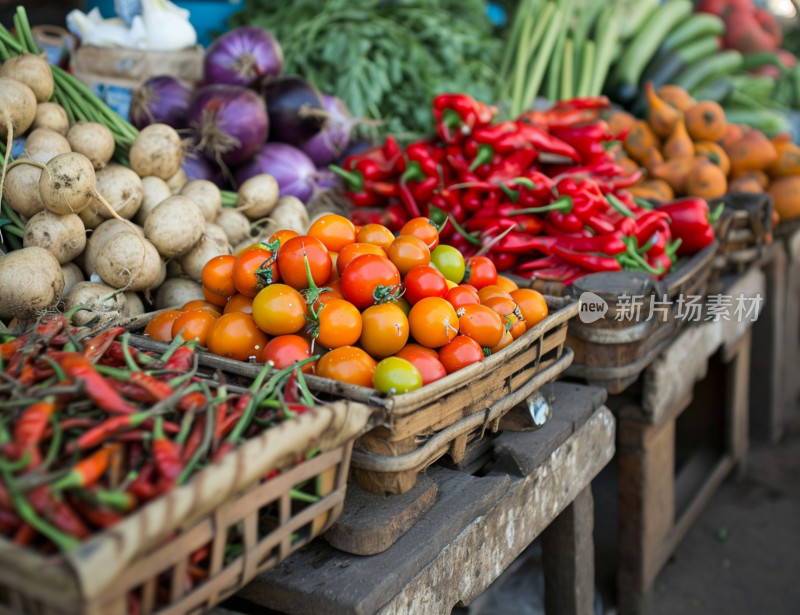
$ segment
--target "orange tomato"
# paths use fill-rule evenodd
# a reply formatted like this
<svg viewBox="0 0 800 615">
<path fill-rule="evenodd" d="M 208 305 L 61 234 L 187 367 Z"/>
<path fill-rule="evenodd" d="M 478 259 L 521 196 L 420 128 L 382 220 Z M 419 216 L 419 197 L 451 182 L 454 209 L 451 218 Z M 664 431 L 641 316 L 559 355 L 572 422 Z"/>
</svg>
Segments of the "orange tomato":
<svg viewBox="0 0 800 615">
<path fill-rule="evenodd" d="M 204 267 L 201 274 L 202 284 L 211 292 L 217 295 L 227 298 L 235 294 L 236 290 L 233 279 L 234 264 L 236 263 L 237 257 L 230 255 L 220 255 L 209 260 Z"/>
<path fill-rule="evenodd" d="M 215 320 L 208 332 L 207 347 L 212 353 L 242 361 L 248 361 L 251 357 L 260 358 L 264 347 L 268 340 L 268 336 L 258 328 L 252 316 L 239 312 L 227 313 Z"/>
<path fill-rule="evenodd" d="M 362 332 L 362 315 L 353 304 L 343 299 L 333 299 L 321 307 L 318 316 L 318 327 L 316 337 L 318 343 L 326 348 L 334 348 L 354 345 L 359 339 Z"/>
<path fill-rule="evenodd" d="M 432 348 L 438 348 L 450 342 L 458 333 L 458 318 L 452 305 L 444 299 L 437 297 L 426 297 L 417 302 L 411 309 L 409 316 L 410 333 L 419 344 Z"/>
<path fill-rule="evenodd" d="M 528 328 L 531 328 L 545 318 L 548 314 L 548 308 L 544 296 L 540 293 L 532 289 L 517 289 L 510 292 L 513 300 L 517 303 Z"/>
<path fill-rule="evenodd" d="M 502 275 L 498 275 L 495 285 L 505 291 L 510 293 L 514 290 L 517 290 L 519 287 L 514 281 L 507 277 Z"/>
<path fill-rule="evenodd" d="M 237 293 L 230 298 L 224 308 L 224 313 L 239 312 L 247 313 L 252 315 L 253 307 L 253 298 L 239 293 Z"/>
<path fill-rule="evenodd" d="M 470 287 L 469 288 L 463 285 L 458 285 L 448 290 L 446 297 L 446 300 L 457 309 L 466 305 L 476 305 L 480 304 L 480 299 L 477 292 Z"/>
<path fill-rule="evenodd" d="M 306 322 L 307 308 L 305 301 L 297 290 L 284 284 L 273 284 L 261 290 L 253 300 L 253 318 L 261 330 L 270 335 L 279 335 L 295 333 L 303 328 Z"/>
<path fill-rule="evenodd" d="M 481 303 L 486 304 L 487 300 L 497 297 L 511 298 L 511 294 L 494 284 L 490 284 L 478 289 L 478 294 Z"/>
<path fill-rule="evenodd" d="M 426 265 L 430 264 L 430 251 L 422 239 L 411 235 L 404 235 L 395 239 L 386 252 L 389 259 L 397 268 L 402 277 L 415 266 Z"/>
<path fill-rule="evenodd" d="M 310 227 L 307 234 L 321 241 L 330 252 L 338 252 L 347 245 L 356 241 L 356 232 L 354 224 L 348 219 L 342 216 L 335 214 L 326 214 L 317 219 Z"/>
<path fill-rule="evenodd" d="M 219 307 L 223 307 L 227 302 L 227 297 L 220 296 L 214 293 L 204 286 L 202 286 L 202 291 L 206 301 L 214 305 Z"/>
<path fill-rule="evenodd" d="M 170 342 L 173 338 L 172 333 L 172 326 L 174 322 L 182 313 L 180 310 L 167 310 L 156 315 L 149 321 L 144 330 L 144 334 L 155 340 Z"/>
<path fill-rule="evenodd" d="M 415 366 L 421 374 L 423 386 L 442 378 L 448 374 L 438 357 L 438 353 L 434 350 L 414 343 L 405 346 L 399 351 L 394 356 L 407 360 Z"/>
<path fill-rule="evenodd" d="M 267 244 L 271 244 L 278 240 L 279 246 L 283 246 L 288 240 L 299 236 L 298 232 L 288 229 L 281 229 L 272 234 L 268 240 Z"/>
<path fill-rule="evenodd" d="M 278 251 L 278 268 L 282 282 L 296 289 L 304 289 L 309 286 L 306 265 L 307 259 L 312 278 L 315 284 L 321 285 L 330 278 L 332 267 L 332 262 L 330 254 L 327 248 L 319 239 L 309 236 L 300 236 L 289 239 Z"/>
<path fill-rule="evenodd" d="M 279 274 L 273 253 L 262 248 L 254 248 L 243 251 L 236 259 L 233 269 L 232 278 L 236 291 L 248 297 L 255 297 L 260 289 L 279 280 Z"/>
<path fill-rule="evenodd" d="M 395 238 L 394 234 L 386 227 L 380 224 L 371 223 L 363 226 L 358 232 L 356 238 L 356 242 L 370 244 L 379 247 L 385 251 L 390 247 Z"/>
<path fill-rule="evenodd" d="M 343 346 L 332 350 L 324 355 L 317 363 L 317 375 L 355 385 L 371 388 L 376 364 L 375 360 L 362 349 L 351 346 Z"/>
<path fill-rule="evenodd" d="M 206 346 L 208 332 L 218 316 L 206 309 L 201 308 L 186 311 L 174 320 L 171 331 L 173 340 L 179 333 L 185 341 L 196 340 L 202 346 Z"/>
<path fill-rule="evenodd" d="M 217 316 L 221 314 L 218 306 L 215 305 L 207 301 L 199 300 L 193 300 L 188 302 L 182 306 L 181 311 L 186 311 L 196 309 L 206 309 L 212 312 Z"/>
<path fill-rule="evenodd" d="M 396 353 L 405 346 L 409 336 L 409 323 L 407 318 L 400 307 L 392 303 L 385 303 L 372 306 L 364 310 L 361 315 L 362 321 L 362 330 L 360 340 L 361 347 L 374 357 L 380 359 Z"/>
<path fill-rule="evenodd" d="M 414 236 L 419 238 L 423 241 L 430 251 L 434 250 L 437 246 L 439 242 L 439 233 L 437 228 L 429 218 L 423 217 L 418 217 L 410 220 L 402 227 L 399 233 L 400 236 Z"/>
<path fill-rule="evenodd" d="M 456 311 L 459 318 L 459 332 L 473 339 L 482 347 L 492 348 L 498 344 L 503 336 L 504 328 L 503 318 L 495 311 L 483 305 L 466 305 Z"/>
</svg>

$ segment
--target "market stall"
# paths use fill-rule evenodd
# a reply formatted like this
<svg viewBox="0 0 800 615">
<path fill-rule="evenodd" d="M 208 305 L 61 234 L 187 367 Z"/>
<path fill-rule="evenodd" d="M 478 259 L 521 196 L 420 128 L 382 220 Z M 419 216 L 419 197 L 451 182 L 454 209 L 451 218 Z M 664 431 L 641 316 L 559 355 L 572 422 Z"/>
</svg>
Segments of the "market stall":
<svg viewBox="0 0 800 615">
<path fill-rule="evenodd" d="M 217 607 L 297 613 L 448 612 L 476 601 L 541 536 L 547 613 L 591 613 L 597 601 L 592 527 L 615 499 L 616 555 L 601 562 L 614 567 L 615 585 L 603 606 L 625 614 L 651 612 L 656 577 L 725 479 L 744 473 L 751 439 L 776 443 L 796 415 L 800 239 L 800 149 L 796 129 L 800 68 L 788 45 L 794 22 L 751 2 L 525 0 L 521 2 L 346 2 L 247 0 L 199 14 L 198 2 L 93 2 L 56 23 L 30 27 L 37 7 L 19 7 L 0 27 L 0 562 L 0 613 L 200 613 Z M 614 475 L 617 487 L 593 501 L 599 473 Z"/>
</svg>

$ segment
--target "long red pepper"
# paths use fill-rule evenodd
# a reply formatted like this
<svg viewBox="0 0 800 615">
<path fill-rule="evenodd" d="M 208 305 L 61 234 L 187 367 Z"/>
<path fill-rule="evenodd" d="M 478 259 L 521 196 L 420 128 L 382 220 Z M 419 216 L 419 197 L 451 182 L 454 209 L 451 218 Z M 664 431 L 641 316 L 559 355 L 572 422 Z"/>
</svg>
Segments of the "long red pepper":
<svg viewBox="0 0 800 615">
<path fill-rule="evenodd" d="M 136 412 L 137 408 L 124 400 L 95 369 L 91 362 L 79 353 L 57 352 L 48 352 L 49 357 L 54 358 L 70 379 L 82 382 L 88 395 L 92 400 L 99 407 L 109 412 L 121 414 L 130 414 Z"/>
<path fill-rule="evenodd" d="M 162 417 L 157 417 L 153 434 L 154 438 L 152 444 L 153 455 L 155 460 L 156 466 L 161 476 L 170 481 L 176 481 L 183 469 L 184 465 L 180 458 L 179 447 L 167 438 L 163 429 L 163 421 Z"/>
<path fill-rule="evenodd" d="M 119 444 L 105 446 L 88 457 L 80 461 L 64 476 L 56 481 L 52 485 L 52 489 L 57 490 L 81 487 L 87 487 L 95 484 L 106 471 L 112 455 L 116 454 L 120 449 Z"/>
</svg>

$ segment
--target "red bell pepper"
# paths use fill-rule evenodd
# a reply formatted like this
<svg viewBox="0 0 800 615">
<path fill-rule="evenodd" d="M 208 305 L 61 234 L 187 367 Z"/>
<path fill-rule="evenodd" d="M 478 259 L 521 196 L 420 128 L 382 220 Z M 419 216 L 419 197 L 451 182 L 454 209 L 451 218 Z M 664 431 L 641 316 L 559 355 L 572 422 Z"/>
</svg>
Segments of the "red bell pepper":
<svg viewBox="0 0 800 615">
<path fill-rule="evenodd" d="M 433 114 L 437 133 L 447 144 L 454 144 L 461 143 L 465 137 L 471 134 L 474 130 L 490 124 L 497 110 L 495 107 L 486 105 L 465 94 L 446 93 L 436 97 L 433 102 Z"/>
<path fill-rule="evenodd" d="M 676 252 L 678 256 L 692 254 L 710 245 L 714 240 L 715 234 L 711 224 L 720 216 L 725 205 L 721 203 L 714 212 L 710 212 L 706 200 L 696 197 L 690 197 L 681 199 L 659 206 L 657 210 L 667 213 L 670 218 L 670 229 L 673 237 L 681 239 L 681 244 Z"/>
</svg>

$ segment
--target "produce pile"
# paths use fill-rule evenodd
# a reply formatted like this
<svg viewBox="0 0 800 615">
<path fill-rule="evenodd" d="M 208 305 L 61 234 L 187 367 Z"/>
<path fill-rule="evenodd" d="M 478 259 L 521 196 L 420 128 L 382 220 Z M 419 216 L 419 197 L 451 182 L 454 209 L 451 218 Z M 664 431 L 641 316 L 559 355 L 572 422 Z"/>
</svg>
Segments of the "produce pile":
<svg viewBox="0 0 800 615">
<path fill-rule="evenodd" d="M 153 499 L 187 482 L 196 472 L 222 458 L 243 441 L 272 426 L 306 412 L 314 403 L 302 377 L 303 362 L 280 371 L 264 370 L 247 390 L 229 391 L 223 380 L 209 387 L 209 382 L 196 376 L 197 362 L 192 344 L 185 344 L 178 338 L 161 357 L 131 348 L 128 334 L 121 327 L 93 328 L 69 326 L 69 315 L 50 315 L 23 332 L 2 330 L 0 404 L 4 410 L 0 426 L 0 532 L 16 543 L 47 553 L 69 551 L 98 531 L 109 528 Z M 210 545 L 193 552 L 184 582 L 191 588 L 209 578 Z M 294 488 L 292 498 L 301 506 L 322 496 L 312 483 Z M 169 582 L 159 583 L 157 602 L 169 604 Z M 228 562 L 240 555 L 241 547 L 233 539 L 225 555 Z M 265 512 L 262 523 L 275 525 L 277 517 Z M 138 612 L 135 594 L 129 597 L 130 613 Z M 279 474 L 277 470 L 264 477 L 264 482 Z M 243 531 L 237 525 L 228 531 Z"/>
<path fill-rule="evenodd" d="M 415 218 L 406 223 L 396 238 L 387 227 L 372 223 L 357 228 L 345 217 L 328 213 L 312 224 L 306 236 L 287 230 L 277 231 L 268 241 L 241 252 L 238 256 L 220 256 L 209 261 L 203 272 L 203 289 L 207 302 L 192 302 L 177 310 L 162 311 L 149 322 L 143 333 L 156 340 L 171 341 L 177 334 L 207 347 L 213 353 L 243 361 L 254 359 L 282 370 L 317 353 L 322 357 L 306 364 L 304 370 L 317 375 L 394 394 L 412 391 L 499 351 L 546 317 L 549 309 L 541 293 L 522 288 L 498 273 L 492 261 L 482 255 L 465 259 L 455 247 L 440 244 L 437 228 L 426 218 Z"/>
<path fill-rule="evenodd" d="M 277 179 L 281 196 L 294 196 L 306 202 L 319 190 L 336 184 L 335 177 L 324 168 L 339 158 L 350 144 L 351 131 L 357 122 L 340 99 L 320 93 L 310 82 L 298 75 L 283 75 L 284 57 L 280 44 L 270 32 L 255 26 L 244 26 L 225 33 L 214 41 L 205 54 L 203 84 L 195 91 L 174 77 L 158 76 L 150 78 L 135 92 L 131 107 L 131 120 L 139 130 L 153 123 L 165 123 L 185 133 L 188 149 L 184 169 L 190 179 L 207 179 L 222 188 L 239 186 L 254 175 L 268 173 Z"/>
<path fill-rule="evenodd" d="M 781 219 L 788 220 L 800 216 L 800 149 L 785 132 L 769 139 L 758 129 L 730 123 L 723 108 L 714 101 L 695 101 L 685 90 L 673 85 L 662 85 L 656 92 L 649 81 L 646 87 L 648 102 L 648 120 L 638 120 L 624 112 L 614 112 L 609 119 L 618 137 L 623 139 L 627 165 L 640 165 L 647 170 L 647 176 L 628 190 L 637 197 L 659 201 L 669 201 L 680 195 L 700 197 L 707 200 L 719 199 L 729 192 L 769 193 L 774 203 L 774 210 Z"/>
<path fill-rule="evenodd" d="M 560 101 L 549 111 L 527 111 L 514 121 L 492 123 L 496 110 L 463 94 L 444 94 L 435 98 L 432 107 L 438 138 L 412 143 L 402 150 L 390 136 L 383 145 L 347 158 L 343 168 L 334 170 L 348 182 L 347 197 L 354 207 L 350 217 L 359 224 L 386 221 L 395 230 L 412 217 L 427 216 L 441 226 L 441 238 L 467 256 L 485 252 L 499 271 L 512 270 L 520 275 L 570 284 L 576 278 L 594 271 L 643 270 L 663 277 L 677 262 L 675 256 L 693 253 L 714 241 L 708 219 L 699 231 L 706 239 L 698 243 L 694 234 L 679 223 L 671 225 L 668 207 L 654 212 L 650 203 L 635 199 L 626 189 L 642 179 L 642 170 L 626 159 L 607 122 L 599 117 L 610 105 L 603 96 Z"/>
</svg>

